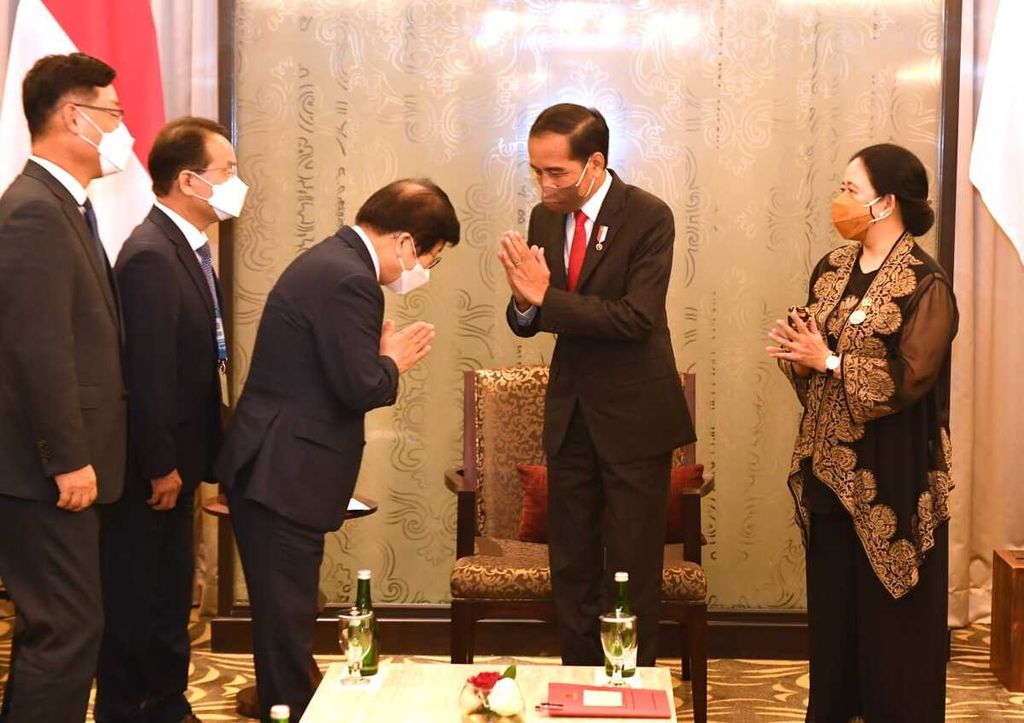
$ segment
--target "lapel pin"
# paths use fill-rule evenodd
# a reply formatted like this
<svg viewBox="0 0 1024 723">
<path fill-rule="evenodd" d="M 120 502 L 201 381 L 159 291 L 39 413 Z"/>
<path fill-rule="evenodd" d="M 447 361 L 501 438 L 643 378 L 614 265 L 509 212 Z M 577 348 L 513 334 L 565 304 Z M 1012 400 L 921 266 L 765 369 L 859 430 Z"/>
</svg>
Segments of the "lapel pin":
<svg viewBox="0 0 1024 723">
<path fill-rule="evenodd" d="M 597 239 L 596 248 L 597 251 L 602 251 L 604 246 L 605 239 L 608 231 L 608 227 L 604 225 L 598 227 Z"/>
</svg>

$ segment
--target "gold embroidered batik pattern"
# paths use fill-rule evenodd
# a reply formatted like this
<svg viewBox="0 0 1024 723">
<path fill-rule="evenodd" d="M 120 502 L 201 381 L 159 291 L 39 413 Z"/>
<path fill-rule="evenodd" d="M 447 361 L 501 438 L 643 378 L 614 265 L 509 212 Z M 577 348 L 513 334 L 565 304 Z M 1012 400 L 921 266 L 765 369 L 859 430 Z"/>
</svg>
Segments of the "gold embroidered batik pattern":
<svg viewBox="0 0 1024 723">
<path fill-rule="evenodd" d="M 851 313 L 858 307 L 860 300 L 855 296 L 851 296 L 843 298 L 835 312 L 828 317 L 827 326 L 827 331 L 830 336 L 838 338 Z"/>
<path fill-rule="evenodd" d="M 831 489 L 852 518 L 858 538 L 877 577 L 894 599 L 904 596 L 918 581 L 918 568 L 924 553 L 934 545 L 934 530 L 948 518 L 949 468 L 929 472 L 929 490 L 920 495 L 913 534 L 915 539 L 893 539 L 897 530 L 897 515 L 889 505 L 877 503 L 877 478 L 868 468 L 858 468 L 858 459 L 852 445 L 864 437 L 866 422 L 894 411 L 890 404 L 897 390 L 888 363 L 886 338 L 899 332 L 904 320 L 897 300 L 912 295 L 918 285 L 914 267 L 923 263 L 914 256 L 915 241 L 907 234 L 898 241 L 865 294 L 871 303 L 860 306 L 867 316 L 860 324 L 848 323 L 853 307 L 842 297 L 859 253 L 859 244 L 849 244 L 831 252 L 827 260 L 832 268 L 821 274 L 812 287 L 814 299 L 809 308 L 820 329 L 827 329 L 838 338 L 836 353 L 843 356 L 842 380 L 826 374 L 814 374 L 806 383 L 805 412 L 791 462 L 789 484 L 796 503 L 797 515 L 806 543 L 810 516 L 803 503 L 804 482 L 801 461 L 811 456 L 813 474 Z"/>
<path fill-rule="evenodd" d="M 851 416 L 856 423 L 861 424 L 875 417 L 890 413 L 893 408 L 886 403 L 895 395 L 895 385 L 891 375 L 888 360 L 884 358 L 850 356 L 844 358 L 842 378 Z"/>
</svg>

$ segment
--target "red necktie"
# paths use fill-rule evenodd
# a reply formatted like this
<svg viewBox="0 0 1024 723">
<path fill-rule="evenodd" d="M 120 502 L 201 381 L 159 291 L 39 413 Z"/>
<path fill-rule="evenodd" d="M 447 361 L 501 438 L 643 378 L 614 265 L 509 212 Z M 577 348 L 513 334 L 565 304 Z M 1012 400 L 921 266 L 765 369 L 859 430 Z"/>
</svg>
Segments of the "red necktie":
<svg viewBox="0 0 1024 723">
<path fill-rule="evenodd" d="M 567 287 L 570 292 L 574 292 L 578 281 L 584 260 L 587 242 L 585 224 L 588 216 L 581 210 L 575 210 L 574 214 L 575 226 L 569 258 L 567 273 Z"/>
</svg>

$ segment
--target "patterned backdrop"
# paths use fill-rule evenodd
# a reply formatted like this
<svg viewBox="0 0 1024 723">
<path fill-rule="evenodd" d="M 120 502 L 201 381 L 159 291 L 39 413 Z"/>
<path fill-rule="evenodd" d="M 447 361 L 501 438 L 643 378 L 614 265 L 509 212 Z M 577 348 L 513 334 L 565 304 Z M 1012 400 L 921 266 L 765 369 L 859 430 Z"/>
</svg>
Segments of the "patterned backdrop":
<svg viewBox="0 0 1024 723">
<path fill-rule="evenodd" d="M 567 100 L 600 108 L 612 128 L 610 164 L 626 180 L 663 197 L 674 210 L 678 235 L 668 305 L 677 360 L 698 377 L 698 458 L 715 473 L 717 488 L 706 504 L 707 566 L 712 606 L 736 608 L 801 608 L 804 604 L 803 557 L 785 481 L 799 408 L 784 378 L 765 357 L 765 330 L 789 305 L 804 300 L 810 266 L 839 240 L 829 223 L 830 204 L 850 153 L 873 142 L 896 141 L 919 153 L 935 180 L 941 14 L 938 0 L 718 0 L 603 2 L 428 0 L 238 0 L 236 4 L 238 129 L 241 175 L 253 186 L 237 240 L 234 357 L 243 379 L 266 294 L 293 257 L 349 221 L 368 194 L 396 177 L 429 175 L 450 193 L 463 224 L 462 243 L 448 252 L 426 288 L 402 299 L 388 293 L 388 315 L 401 323 L 423 318 L 437 324 L 432 356 L 403 379 L 397 405 L 368 415 L 366 453 L 357 492 L 380 500 L 380 512 L 328 536 L 322 586 L 330 601 L 351 600 L 355 569 L 371 567 L 378 602 L 444 603 L 454 554 L 454 501 L 443 485 L 443 471 L 461 462 L 462 371 L 483 366 L 547 362 L 552 339 L 517 340 L 504 325 L 507 288 L 494 249 L 504 229 L 522 229 L 538 194 L 527 171 L 526 142 L 529 125 L 543 107 Z"/>
</svg>

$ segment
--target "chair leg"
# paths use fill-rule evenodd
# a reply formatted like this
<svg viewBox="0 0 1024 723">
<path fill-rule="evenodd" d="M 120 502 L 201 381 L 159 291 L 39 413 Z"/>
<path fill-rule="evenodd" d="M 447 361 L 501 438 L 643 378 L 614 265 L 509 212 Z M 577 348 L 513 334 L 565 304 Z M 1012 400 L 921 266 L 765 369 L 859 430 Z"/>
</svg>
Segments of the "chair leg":
<svg viewBox="0 0 1024 723">
<path fill-rule="evenodd" d="M 692 671 L 690 655 L 690 646 L 687 627 L 685 622 L 679 625 L 681 660 L 681 679 L 684 681 L 690 681 L 692 677 Z"/>
<path fill-rule="evenodd" d="M 691 692 L 694 717 L 694 723 L 706 723 L 707 719 L 707 614 L 706 605 L 692 610 L 688 616 L 687 625 L 688 630 L 689 654 L 691 669 Z"/>
<path fill-rule="evenodd" d="M 456 664 L 473 663 L 474 652 L 475 622 L 473 615 L 472 605 L 464 601 L 453 600 L 451 606 L 452 613 L 451 618 L 452 631 L 451 638 L 451 663 Z"/>
</svg>

